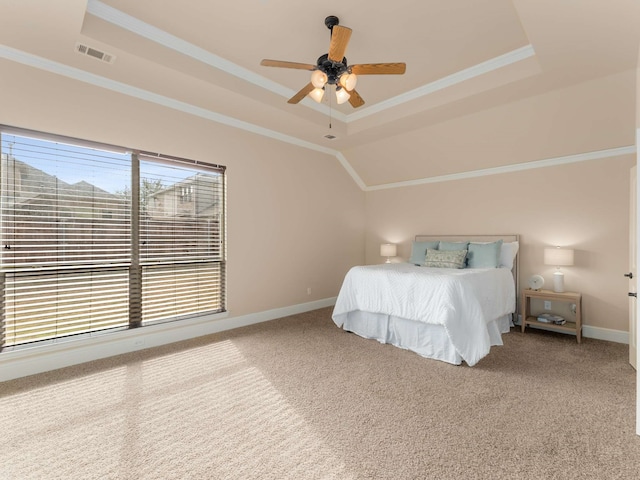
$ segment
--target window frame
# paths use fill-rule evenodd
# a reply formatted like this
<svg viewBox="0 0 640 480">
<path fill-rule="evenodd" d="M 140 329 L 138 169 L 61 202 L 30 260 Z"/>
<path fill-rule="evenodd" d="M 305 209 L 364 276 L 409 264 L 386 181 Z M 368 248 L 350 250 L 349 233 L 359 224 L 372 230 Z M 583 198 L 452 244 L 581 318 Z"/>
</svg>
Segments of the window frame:
<svg viewBox="0 0 640 480">
<path fill-rule="evenodd" d="M 130 184 L 131 192 L 131 204 L 129 229 L 131 233 L 131 248 L 129 261 L 122 266 L 128 269 L 129 283 L 127 288 L 129 292 L 127 325 L 119 328 L 105 329 L 89 332 L 88 336 L 103 335 L 113 332 L 134 329 L 139 327 L 189 319 L 196 319 L 226 312 L 226 211 L 227 207 L 226 196 L 226 166 L 135 149 L 59 135 L 14 127 L 0 124 L 0 138 L 5 135 L 13 135 L 97 150 L 129 155 L 131 170 Z M 145 262 L 141 262 L 140 221 L 141 213 L 140 190 L 140 158 L 145 161 L 172 166 L 214 173 L 219 178 L 217 186 L 212 186 L 212 198 L 218 199 L 220 213 L 217 225 L 218 229 L 216 238 L 219 243 L 219 251 L 216 259 L 210 258 L 204 262 L 219 266 L 219 308 L 201 311 L 187 315 L 179 315 L 156 321 L 142 322 L 142 270 Z M 7 264 L 1 263 L 0 270 L 0 352 L 5 352 L 26 347 L 62 342 L 70 339 L 87 337 L 87 334 L 72 334 L 5 346 L 5 279 L 7 274 L 12 275 L 16 273 Z M 96 269 L 98 261 L 94 260 L 91 265 L 79 265 L 77 270 Z M 66 267 L 67 272 L 75 269 Z M 1 184 L 0 189 L 6 188 Z"/>
</svg>

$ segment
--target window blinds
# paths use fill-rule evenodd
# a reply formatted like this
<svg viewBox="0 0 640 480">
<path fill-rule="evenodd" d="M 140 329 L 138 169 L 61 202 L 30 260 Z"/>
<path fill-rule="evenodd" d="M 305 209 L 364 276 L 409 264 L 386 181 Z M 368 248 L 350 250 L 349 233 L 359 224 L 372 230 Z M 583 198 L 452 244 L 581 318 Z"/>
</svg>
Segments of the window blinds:
<svg viewBox="0 0 640 480">
<path fill-rule="evenodd" d="M 197 313 L 204 310 L 216 310 L 223 299 L 223 240 L 222 219 L 224 203 L 224 177 L 221 173 L 169 162 L 157 163 L 140 154 L 140 264 L 142 268 L 142 323 Z"/>
<path fill-rule="evenodd" d="M 2 294 L 0 348 L 40 341 L 51 341 L 71 335 L 92 334 L 106 330 L 136 327 L 152 322 L 173 320 L 203 313 L 224 311 L 225 250 L 224 246 L 225 188 L 224 167 L 199 165 L 194 162 L 162 156 L 127 152 L 120 148 L 2 127 L 0 187 L 1 258 L 0 287 Z"/>
</svg>

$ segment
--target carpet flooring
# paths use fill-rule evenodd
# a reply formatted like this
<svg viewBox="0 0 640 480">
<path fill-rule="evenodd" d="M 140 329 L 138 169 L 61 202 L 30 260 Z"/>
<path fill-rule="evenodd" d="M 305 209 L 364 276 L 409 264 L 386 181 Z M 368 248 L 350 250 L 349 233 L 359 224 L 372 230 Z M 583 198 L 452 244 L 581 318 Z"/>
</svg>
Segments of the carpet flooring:
<svg viewBox="0 0 640 480">
<path fill-rule="evenodd" d="M 53 371 L 0 384 L 1 479 L 279 479 L 640 479 L 640 437 L 635 435 L 635 371 L 627 364 L 628 346 L 589 339 L 578 345 L 574 337 L 537 330 L 522 334 L 514 329 L 503 337 L 506 345 L 492 348 L 492 352 L 474 367 L 449 365 L 342 331 L 332 323 L 330 307 L 244 328 Z"/>
</svg>

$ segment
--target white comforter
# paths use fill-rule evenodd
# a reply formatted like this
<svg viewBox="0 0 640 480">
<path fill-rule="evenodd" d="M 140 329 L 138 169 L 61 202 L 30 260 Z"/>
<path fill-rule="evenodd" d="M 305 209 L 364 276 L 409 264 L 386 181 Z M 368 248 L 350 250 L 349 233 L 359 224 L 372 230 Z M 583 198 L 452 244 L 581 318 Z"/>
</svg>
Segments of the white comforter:
<svg viewBox="0 0 640 480">
<path fill-rule="evenodd" d="M 489 353 L 491 345 L 486 323 L 515 311 L 515 285 L 511 271 L 505 268 L 479 269 L 448 269 L 420 267 L 407 263 L 353 267 L 346 275 L 335 306 L 332 319 L 341 328 L 347 314 L 357 310 L 385 314 L 422 322 L 442 325 L 456 350 L 468 365 L 472 366 Z"/>
</svg>

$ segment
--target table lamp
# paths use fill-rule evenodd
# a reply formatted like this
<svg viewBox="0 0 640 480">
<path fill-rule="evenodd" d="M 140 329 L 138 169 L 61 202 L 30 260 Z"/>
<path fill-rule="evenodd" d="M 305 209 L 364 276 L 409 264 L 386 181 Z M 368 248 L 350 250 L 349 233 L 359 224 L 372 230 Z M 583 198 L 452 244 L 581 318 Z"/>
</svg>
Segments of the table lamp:
<svg viewBox="0 0 640 480">
<path fill-rule="evenodd" d="M 556 272 L 554 272 L 553 282 L 554 286 L 553 291 L 559 293 L 564 292 L 564 275 L 560 269 L 561 266 L 572 266 L 574 263 L 574 250 L 565 248 L 556 247 L 554 248 L 544 248 L 544 264 L 549 265 L 556 266 Z"/>
<path fill-rule="evenodd" d="M 388 257 L 385 263 L 391 263 L 390 258 L 391 257 L 395 257 L 397 254 L 397 249 L 395 244 L 382 244 L 380 247 L 380 255 L 384 257 Z"/>
</svg>

